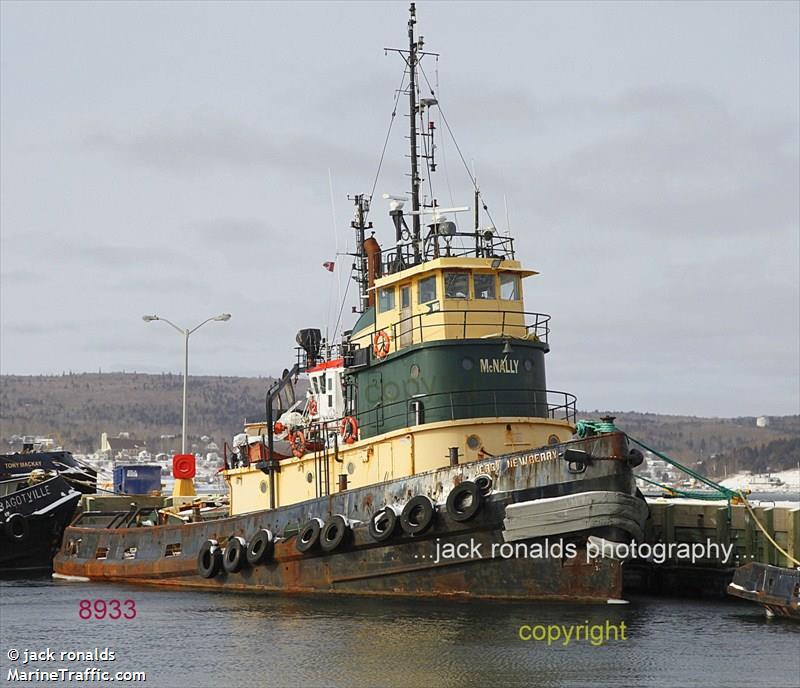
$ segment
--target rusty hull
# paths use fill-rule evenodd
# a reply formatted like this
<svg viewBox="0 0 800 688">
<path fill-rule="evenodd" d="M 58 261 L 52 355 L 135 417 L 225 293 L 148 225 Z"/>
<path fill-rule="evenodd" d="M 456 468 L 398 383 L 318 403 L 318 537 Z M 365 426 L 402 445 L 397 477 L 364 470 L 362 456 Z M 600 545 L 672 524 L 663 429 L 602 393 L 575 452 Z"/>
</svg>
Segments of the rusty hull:
<svg viewBox="0 0 800 688">
<path fill-rule="evenodd" d="M 333 593 L 371 595 L 451 596 L 502 599 L 543 599 L 592 603 L 622 596 L 621 564 L 611 559 L 587 559 L 582 549 L 590 532 L 563 536 L 579 549 L 577 557 L 556 556 L 548 558 L 504 557 L 491 545 L 503 545 L 502 526 L 506 504 L 591 490 L 611 490 L 633 495 L 635 488 L 624 435 L 615 433 L 568 443 L 597 457 L 580 473 L 573 473 L 558 454 L 565 444 L 464 464 L 340 493 L 290 506 L 201 523 L 118 529 L 70 527 L 53 565 L 56 573 L 98 580 L 221 590 L 241 590 L 288 593 Z M 197 555 L 206 539 L 217 540 L 222 548 L 235 535 L 249 540 L 262 527 L 278 535 L 273 561 L 233 573 L 222 572 L 210 580 L 197 574 Z M 371 515 L 388 503 L 400 506 L 417 494 L 426 494 L 439 504 L 433 526 L 422 536 L 410 537 L 400 531 L 386 543 L 371 540 L 366 524 Z M 351 543 L 333 553 L 298 553 L 295 546 L 297 526 L 312 517 L 326 518 L 339 513 L 356 522 Z M 475 517 L 464 524 L 449 517 L 443 504 L 453 486 L 482 474 L 493 476 L 493 490 Z M 462 544 L 467 551 L 471 542 L 476 546 L 468 557 L 436 560 L 437 546 Z M 179 545 L 178 555 L 166 557 L 165 552 Z M 546 542 L 542 538 L 524 543 Z"/>
</svg>

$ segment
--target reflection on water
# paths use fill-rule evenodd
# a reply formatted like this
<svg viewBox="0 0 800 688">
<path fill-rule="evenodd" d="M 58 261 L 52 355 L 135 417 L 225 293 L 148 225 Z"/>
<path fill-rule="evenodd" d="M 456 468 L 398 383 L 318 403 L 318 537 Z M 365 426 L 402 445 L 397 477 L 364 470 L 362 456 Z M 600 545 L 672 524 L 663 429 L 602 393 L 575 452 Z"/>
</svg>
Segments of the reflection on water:
<svg viewBox="0 0 800 688">
<path fill-rule="evenodd" d="M 235 686 L 527 686 L 765 686 L 800 686 L 800 623 L 766 619 L 759 607 L 733 602 L 702 602 L 636 597 L 627 605 L 568 606 L 564 605 L 325 597 L 317 598 L 159 590 L 124 586 L 43 581 L 39 582 L 0 582 L 1 660 L 3 681 L 10 664 L 5 655 L 9 648 L 71 650 L 110 646 L 119 656 L 110 669 L 148 671 L 147 686 Z M 518 630 L 521 624 L 601 624 L 625 622 L 628 640 L 595 647 L 585 641 L 563 644 L 519 640 Z M 133 621 L 81 620 L 77 614 L 80 599 L 135 599 L 138 615 Z"/>
</svg>

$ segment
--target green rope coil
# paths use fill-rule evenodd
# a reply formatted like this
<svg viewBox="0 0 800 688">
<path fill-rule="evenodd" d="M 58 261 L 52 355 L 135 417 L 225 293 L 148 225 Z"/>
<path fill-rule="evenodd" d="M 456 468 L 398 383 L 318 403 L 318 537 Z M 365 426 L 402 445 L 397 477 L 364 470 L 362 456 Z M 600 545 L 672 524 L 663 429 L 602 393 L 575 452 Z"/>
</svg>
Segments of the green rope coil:
<svg viewBox="0 0 800 688">
<path fill-rule="evenodd" d="M 576 424 L 576 432 L 579 438 L 584 438 L 593 434 L 609 433 L 619 431 L 613 423 L 605 421 L 578 420 Z"/>
</svg>

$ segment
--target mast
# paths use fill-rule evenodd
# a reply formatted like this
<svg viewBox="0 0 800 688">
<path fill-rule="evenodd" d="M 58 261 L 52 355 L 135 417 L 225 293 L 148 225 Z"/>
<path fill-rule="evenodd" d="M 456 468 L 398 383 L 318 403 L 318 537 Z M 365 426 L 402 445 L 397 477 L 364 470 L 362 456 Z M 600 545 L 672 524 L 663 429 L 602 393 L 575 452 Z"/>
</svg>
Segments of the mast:
<svg viewBox="0 0 800 688">
<path fill-rule="evenodd" d="M 408 22 L 409 52 L 408 66 L 410 75 L 409 84 L 409 109 L 411 161 L 411 185 L 412 207 L 413 236 L 415 260 L 419 263 L 419 247 L 421 236 L 419 189 L 420 185 L 418 166 L 417 133 L 416 122 L 417 110 L 416 87 L 417 52 L 418 46 L 415 40 L 414 31 L 416 20 L 415 2 L 410 4 L 410 17 Z"/>
<path fill-rule="evenodd" d="M 354 219 L 351 223 L 351 227 L 356 230 L 356 250 L 353 255 L 356 259 L 355 270 L 356 274 L 354 278 L 359 286 L 359 298 L 357 312 L 362 313 L 367 309 L 369 300 L 369 278 L 368 259 L 365 247 L 366 236 L 365 231 L 372 228 L 372 222 L 367 223 L 367 214 L 369 210 L 369 201 L 364 194 L 359 194 L 349 198 L 354 201 L 356 208 Z"/>
</svg>

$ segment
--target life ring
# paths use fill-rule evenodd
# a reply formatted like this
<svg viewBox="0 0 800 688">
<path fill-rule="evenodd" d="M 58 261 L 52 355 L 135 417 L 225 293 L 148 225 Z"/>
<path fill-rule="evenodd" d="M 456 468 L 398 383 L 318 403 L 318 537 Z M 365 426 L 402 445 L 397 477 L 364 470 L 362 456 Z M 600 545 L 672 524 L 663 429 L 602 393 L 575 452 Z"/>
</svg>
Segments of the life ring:
<svg viewBox="0 0 800 688">
<path fill-rule="evenodd" d="M 30 525 L 25 516 L 19 513 L 13 513 L 8 518 L 4 526 L 5 533 L 8 539 L 18 542 L 22 542 L 26 540 L 30 531 Z"/>
<path fill-rule="evenodd" d="M 373 540 L 380 542 L 388 540 L 395 533 L 399 521 L 397 513 L 392 506 L 386 505 L 372 516 L 369 522 L 369 533 Z"/>
<path fill-rule="evenodd" d="M 237 537 L 230 538 L 225 548 L 222 559 L 223 567 L 227 573 L 236 573 L 241 570 L 245 562 L 247 548 L 245 538 Z"/>
<path fill-rule="evenodd" d="M 222 556 L 217 541 L 208 539 L 202 546 L 198 554 L 197 563 L 198 573 L 204 578 L 210 579 L 216 576 L 219 571 L 222 564 Z"/>
<path fill-rule="evenodd" d="M 307 407 L 308 413 L 311 417 L 317 415 L 318 410 L 318 406 L 317 401 L 313 398 L 311 398 L 308 403 Z"/>
<path fill-rule="evenodd" d="M 386 358 L 390 350 L 390 340 L 389 336 L 385 330 L 382 330 L 374 335 L 373 342 L 373 350 L 376 356 L 380 359 Z"/>
<path fill-rule="evenodd" d="M 413 536 L 423 534 L 433 523 L 435 516 L 435 506 L 432 500 L 428 497 L 424 495 L 417 495 L 407 502 L 402 511 L 400 519 L 401 527 L 406 534 Z"/>
<path fill-rule="evenodd" d="M 353 444 L 358 438 L 358 424 L 356 420 L 353 416 L 347 416 L 342 419 L 340 426 L 340 433 L 343 439 L 346 444 Z"/>
<path fill-rule="evenodd" d="M 325 525 L 320 534 L 320 545 L 323 551 L 328 552 L 332 552 L 349 541 L 352 531 L 349 522 L 343 516 L 336 514 Z"/>
<path fill-rule="evenodd" d="M 274 538 L 271 532 L 266 529 L 261 529 L 251 540 L 247 548 L 246 557 L 249 564 L 253 566 L 269 560 L 272 558 L 274 551 Z"/>
<path fill-rule="evenodd" d="M 313 518 L 306 522 L 297 535 L 295 546 L 298 552 L 305 553 L 315 549 L 319 544 L 321 530 L 324 523 L 321 518 Z"/>
<path fill-rule="evenodd" d="M 302 458 L 306 450 L 306 445 L 305 436 L 302 430 L 297 430 L 289 435 L 289 442 L 292 450 L 292 454 L 297 458 Z"/>
<path fill-rule="evenodd" d="M 469 481 L 463 481 L 450 492 L 447 499 L 446 506 L 448 515 L 456 521 L 461 522 L 466 521 L 474 517 L 480 509 L 483 499 L 483 495 L 480 488 L 475 482 Z"/>
</svg>

